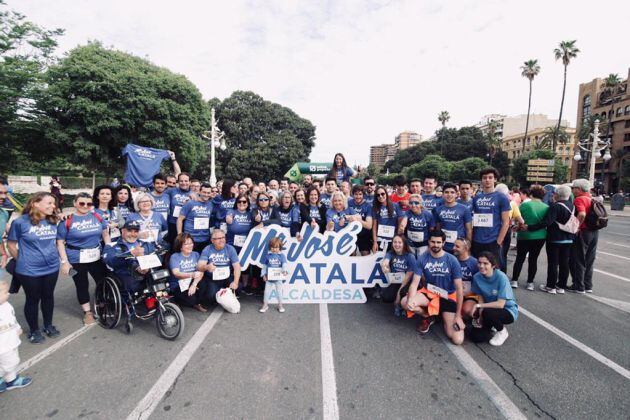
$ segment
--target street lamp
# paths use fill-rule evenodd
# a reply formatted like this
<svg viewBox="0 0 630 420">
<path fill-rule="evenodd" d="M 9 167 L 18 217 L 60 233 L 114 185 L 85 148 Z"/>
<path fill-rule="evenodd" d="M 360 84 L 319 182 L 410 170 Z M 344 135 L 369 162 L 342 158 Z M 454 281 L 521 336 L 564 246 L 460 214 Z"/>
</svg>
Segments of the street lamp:
<svg viewBox="0 0 630 420">
<path fill-rule="evenodd" d="M 211 110 L 211 126 L 210 130 L 202 133 L 202 137 L 210 141 L 211 153 L 211 168 L 210 183 L 212 187 L 216 186 L 217 181 L 216 176 L 216 169 L 215 150 L 218 146 L 224 152 L 227 148 L 224 137 L 225 133 L 218 129 L 216 122 L 215 115 L 215 110 L 213 107 Z"/>
<path fill-rule="evenodd" d="M 592 140 L 589 138 L 579 140 L 576 144 L 578 148 L 574 157 L 575 162 L 582 160 L 580 150 L 582 150 L 590 153 L 589 183 L 594 187 L 595 173 L 595 167 L 598 153 L 601 157 L 601 152 L 606 151 L 603 157 L 604 163 L 602 166 L 602 178 L 604 175 L 604 166 L 612 157 L 610 153 L 610 149 L 611 143 L 609 138 L 602 140 L 599 135 L 599 126 L 600 122 L 597 118 L 593 124 L 594 126 L 592 136 Z M 589 142 L 591 143 L 589 150 Z"/>
</svg>

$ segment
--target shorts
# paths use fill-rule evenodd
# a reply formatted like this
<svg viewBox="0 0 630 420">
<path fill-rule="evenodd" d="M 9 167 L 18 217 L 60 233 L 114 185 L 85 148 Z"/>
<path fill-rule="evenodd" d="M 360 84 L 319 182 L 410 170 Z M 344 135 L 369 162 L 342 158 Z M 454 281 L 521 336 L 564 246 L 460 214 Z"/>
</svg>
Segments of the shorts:
<svg viewBox="0 0 630 420">
<path fill-rule="evenodd" d="M 441 314 L 445 312 L 452 313 L 456 313 L 457 309 L 457 303 L 454 301 L 440 297 L 440 314 Z M 427 298 L 428 299 L 430 298 L 425 294 L 427 293 L 423 293 Z"/>
</svg>

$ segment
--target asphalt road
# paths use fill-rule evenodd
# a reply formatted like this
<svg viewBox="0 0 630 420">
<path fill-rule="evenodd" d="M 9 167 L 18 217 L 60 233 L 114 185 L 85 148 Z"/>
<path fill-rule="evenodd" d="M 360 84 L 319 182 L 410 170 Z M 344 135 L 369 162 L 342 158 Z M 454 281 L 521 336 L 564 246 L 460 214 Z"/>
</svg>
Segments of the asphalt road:
<svg viewBox="0 0 630 420">
<path fill-rule="evenodd" d="M 432 418 L 443 417 L 490 418 L 628 418 L 630 404 L 630 217 L 612 217 L 609 227 L 600 234 L 593 295 L 552 295 L 524 290 L 524 276 L 516 294 L 523 311 L 515 325 L 509 327 L 510 337 L 501 348 L 467 342 L 458 349 L 446 344 L 439 323 L 423 338 L 414 331 L 414 320 L 394 318 L 392 307 L 375 300 L 362 305 L 290 305 L 283 315 L 271 308 L 266 314 L 258 314 L 259 298 L 242 298 L 242 312 L 236 316 L 217 310 L 211 315 L 184 309 L 187 329 L 179 341 L 171 342 L 159 338 L 153 323 L 136 321 L 133 334 L 82 326 L 74 286 L 70 278 L 60 278 L 56 292 L 55 324 L 63 334 L 37 347 L 24 341 L 20 348 L 21 359 L 34 382 L 30 387 L 0 394 L 1 419 L 56 418 L 60 419 L 165 418 L 259 419 L 278 418 Z M 22 314 L 23 294 L 11 297 L 23 329 L 27 326 Z M 542 252 L 536 283 L 544 281 L 547 262 Z"/>
</svg>

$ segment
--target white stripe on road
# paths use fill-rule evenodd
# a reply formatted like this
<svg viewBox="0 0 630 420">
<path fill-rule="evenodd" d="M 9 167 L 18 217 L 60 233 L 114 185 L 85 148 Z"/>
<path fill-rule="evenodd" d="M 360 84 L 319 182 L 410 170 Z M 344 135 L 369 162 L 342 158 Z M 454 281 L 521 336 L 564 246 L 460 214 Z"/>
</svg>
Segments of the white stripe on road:
<svg viewBox="0 0 630 420">
<path fill-rule="evenodd" d="M 630 237 L 630 234 L 625 234 L 609 231 L 607 229 L 606 233 L 609 234 L 623 236 Z"/>
<path fill-rule="evenodd" d="M 621 247 L 630 248 L 630 245 L 626 245 L 613 242 L 603 241 L 603 242 L 607 244 Z"/>
<path fill-rule="evenodd" d="M 90 325 L 84 326 L 70 334 L 49 347 L 21 364 L 18 368 L 18 373 L 31 367 L 40 361 L 63 347 L 87 331 L 96 324 L 92 324 Z"/>
<path fill-rule="evenodd" d="M 623 301 L 607 298 L 591 294 L 585 294 L 590 298 L 619 310 L 630 313 L 630 303 Z"/>
<path fill-rule="evenodd" d="M 622 259 L 630 261 L 630 258 L 614 254 L 601 251 L 598 250 L 597 253 L 600 254 L 611 256 Z"/>
<path fill-rule="evenodd" d="M 319 303 L 320 321 L 321 358 L 322 366 L 322 380 L 323 402 L 323 420 L 339 420 L 339 412 L 337 398 L 336 378 L 334 368 L 334 363 L 328 312 L 328 306 L 324 303 Z"/>
<path fill-rule="evenodd" d="M 630 282 L 630 279 L 614 274 L 609 272 L 598 269 L 594 269 L 594 271 L 605 275 L 619 279 L 623 281 Z"/>
<path fill-rule="evenodd" d="M 607 366 L 624 377 L 630 380 L 630 371 L 614 362 L 581 342 L 577 340 L 550 324 L 519 305 L 519 311 L 529 318 L 558 336 Z"/>
<path fill-rule="evenodd" d="M 215 309 L 178 354 L 173 361 L 160 377 L 154 385 L 127 418 L 129 420 L 147 419 L 152 413 L 167 392 L 181 373 L 193 355 L 219 320 L 224 311 L 222 307 L 218 306 Z"/>
<path fill-rule="evenodd" d="M 467 352 L 461 346 L 457 346 L 451 343 L 447 338 L 440 334 L 439 336 L 460 363 L 474 379 L 483 391 L 506 419 L 526 419 L 526 417 L 501 389 Z"/>
</svg>

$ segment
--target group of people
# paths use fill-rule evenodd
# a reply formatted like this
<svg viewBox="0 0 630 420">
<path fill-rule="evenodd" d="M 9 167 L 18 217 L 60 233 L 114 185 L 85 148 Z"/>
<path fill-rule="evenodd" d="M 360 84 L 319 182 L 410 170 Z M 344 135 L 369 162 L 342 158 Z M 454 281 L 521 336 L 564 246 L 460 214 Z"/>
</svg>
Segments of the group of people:
<svg viewBox="0 0 630 420">
<path fill-rule="evenodd" d="M 532 188 L 519 208 L 503 184 L 496 185 L 500 174 L 493 167 L 481 170 L 479 191 L 473 182 L 444 183 L 438 193 L 436 175 L 421 179 L 397 178 L 393 188 L 377 185 L 373 177 L 365 176 L 361 185 L 351 183 L 357 173 L 348 166 L 342 154 L 336 154 L 331 171 L 323 181 L 306 174 L 300 184 L 287 179 L 255 183 L 249 177 L 237 182 L 225 179 L 215 186 L 195 180 L 180 170 L 172 154 L 175 175 L 155 174 L 152 187 L 147 190 L 127 185 L 96 187 L 93 193 L 76 194 L 72 214 L 62 214 L 55 196 L 44 191 L 30 197 L 21 215 L 12 221 L 7 237 L 7 248 L 2 246 L 2 266 L 6 265 L 8 255 L 13 259 L 11 292 L 22 286 L 26 296 L 24 311 L 29 328 L 28 341 L 36 344 L 61 334 L 53 324 L 54 292 L 59 272 L 73 278 L 85 325 L 96 322 L 90 306 L 88 273 L 98 284 L 111 270 L 129 292 L 143 286 L 129 270 L 147 274 L 129 259 L 153 253 L 158 247 L 169 246 L 170 290 L 177 303 L 206 313 L 220 288 L 229 288 L 238 293 L 264 295 L 260 312 L 268 311 L 270 295 L 274 290 L 282 313 L 282 285 L 288 273 L 280 239 L 271 240 L 263 269 L 254 266 L 242 271 L 238 255 L 251 230 L 274 224 L 299 241 L 303 230 L 338 231 L 354 220 L 363 227 L 357 239 L 357 256 L 383 251 L 382 269 L 393 280 L 392 285 L 371 295 L 394 303 L 396 314 L 419 317 L 418 331 L 425 334 L 440 316 L 447 336 L 456 344 L 462 344 L 468 320 L 471 340 L 499 346 L 509 337 L 505 326 L 518 319 L 518 307 L 505 271 L 513 221 L 518 231 L 517 254 L 511 285 L 515 286 L 525 254 L 530 256 L 528 286 L 536 276 L 535 259 L 545 241 L 550 261 L 545 291 L 566 289 L 568 255 L 577 262 L 571 266 L 575 291 L 592 290 L 592 265 L 598 232 L 580 228 L 578 235 L 568 235 L 558 227 L 575 206 L 579 220 L 584 221 L 590 208 L 587 184 L 578 179 L 572 184 L 575 200 L 571 204 L 566 185 L 556 189 L 554 202 L 543 210 L 540 189 Z M 0 282 L 0 352 L 4 335 L 17 333 L 15 321 L 2 317 L 3 293 L 9 286 L 5 279 Z M 4 364 L 0 353 L 0 369 L 9 372 L 16 370 Z M 3 231 L 8 219 L 0 212 L 0 227 Z M 6 184 L 0 184 L 0 205 L 6 192 Z M 4 375 L 7 384 L 19 376 Z M 40 307 L 44 325 L 38 324 Z"/>
</svg>

